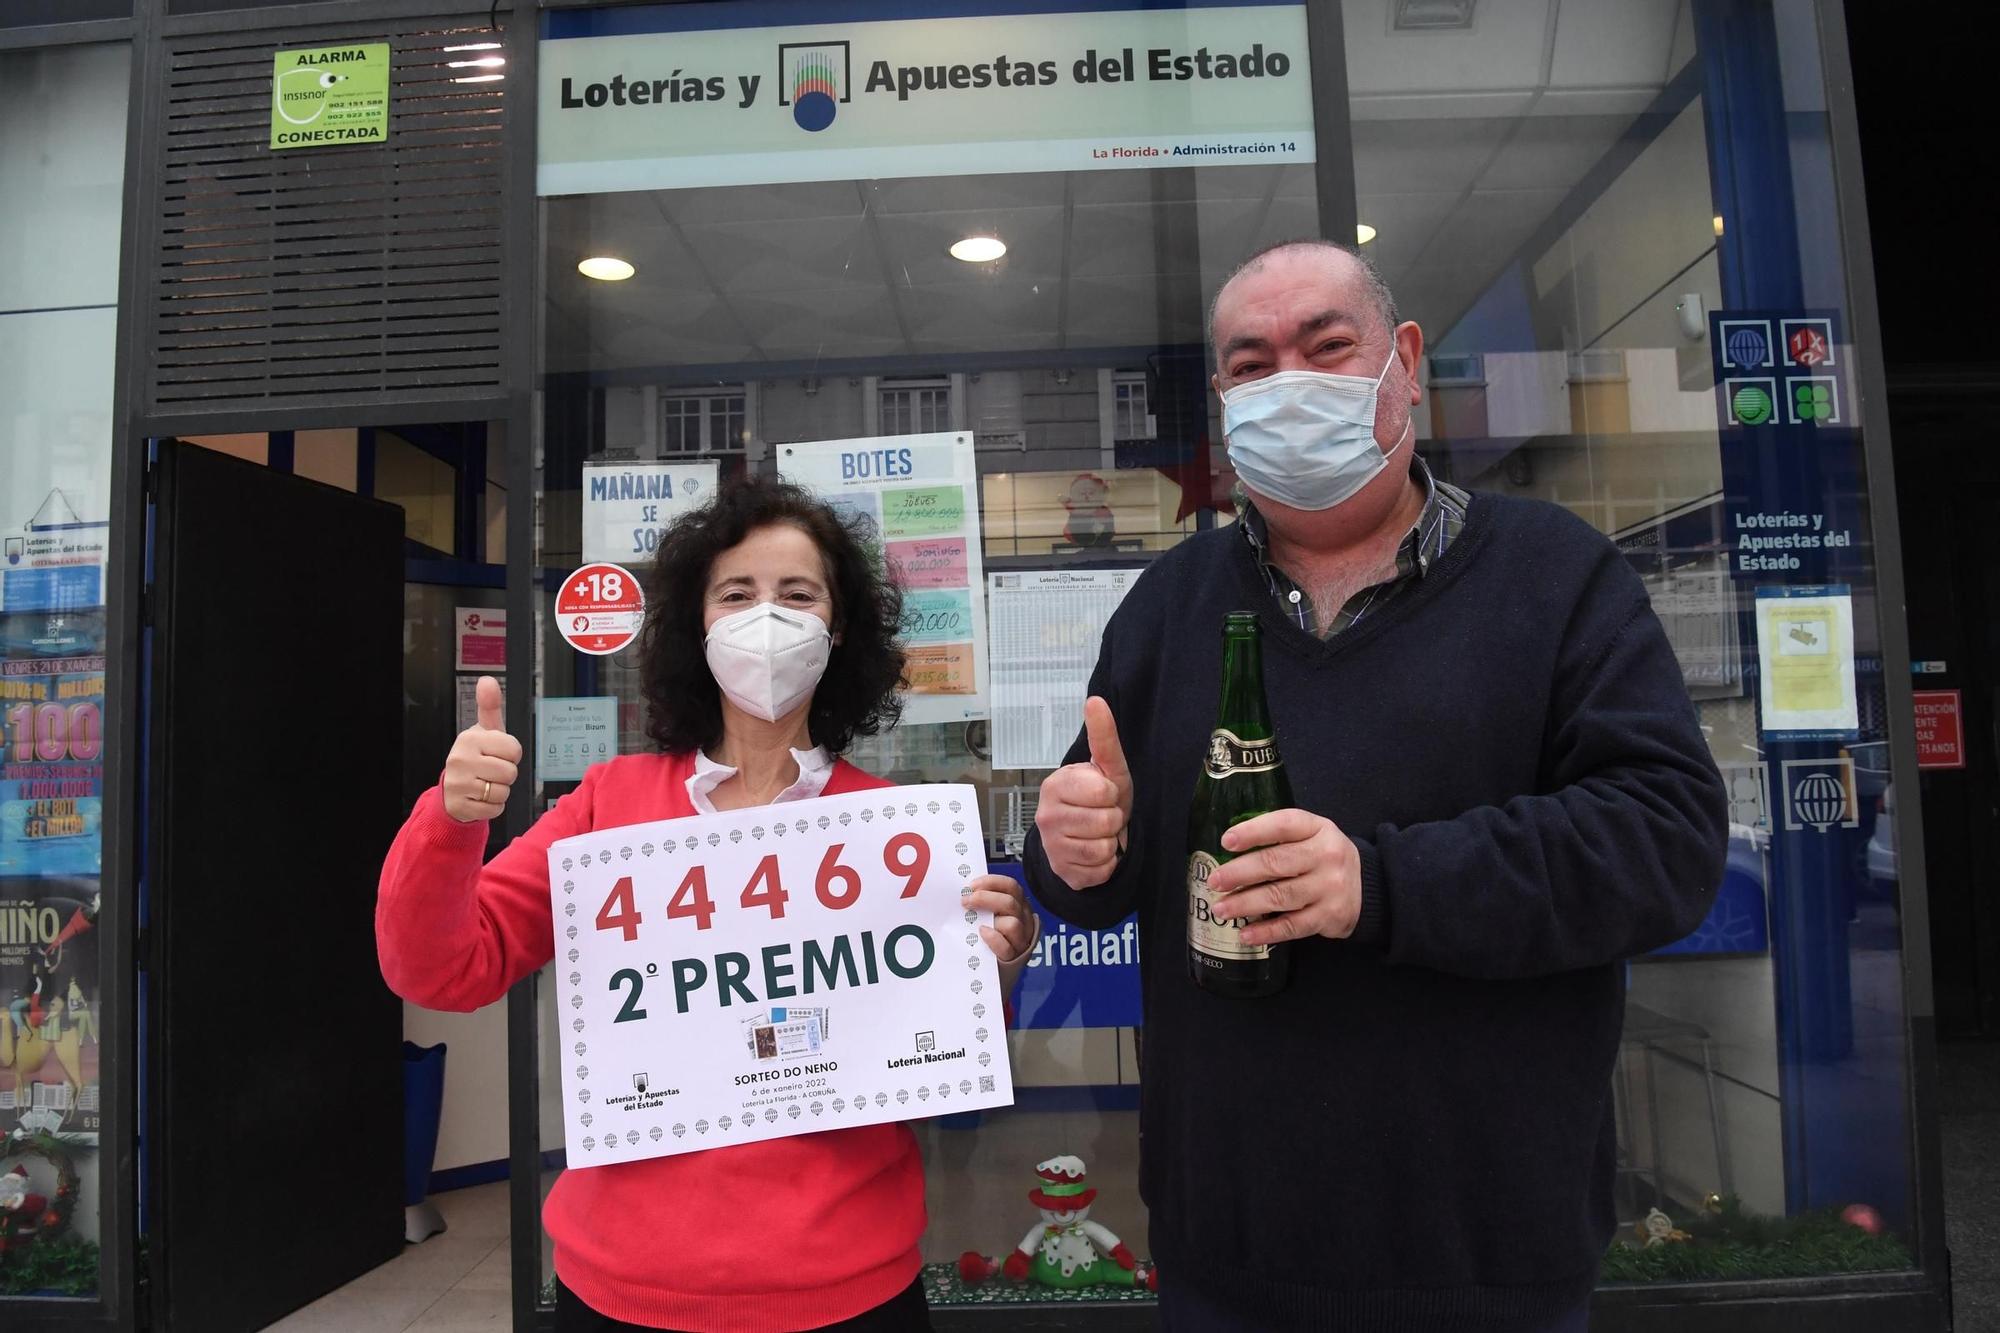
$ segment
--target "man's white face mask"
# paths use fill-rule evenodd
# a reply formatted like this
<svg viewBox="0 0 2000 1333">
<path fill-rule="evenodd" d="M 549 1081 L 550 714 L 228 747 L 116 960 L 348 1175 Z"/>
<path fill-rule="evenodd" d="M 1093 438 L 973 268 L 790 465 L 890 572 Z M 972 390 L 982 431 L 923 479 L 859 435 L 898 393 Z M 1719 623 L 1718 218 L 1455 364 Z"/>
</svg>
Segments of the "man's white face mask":
<svg viewBox="0 0 2000 1333">
<path fill-rule="evenodd" d="M 1308 370 L 1284 371 L 1234 386 L 1222 395 L 1224 429 L 1232 465 L 1249 490 L 1287 506 L 1308 511 L 1329 510 L 1355 495 L 1386 468 L 1389 459 L 1412 434 L 1413 422 L 1386 454 L 1374 438 L 1379 390 L 1395 357 L 1393 348 L 1380 373 L 1374 379 Z"/>
</svg>

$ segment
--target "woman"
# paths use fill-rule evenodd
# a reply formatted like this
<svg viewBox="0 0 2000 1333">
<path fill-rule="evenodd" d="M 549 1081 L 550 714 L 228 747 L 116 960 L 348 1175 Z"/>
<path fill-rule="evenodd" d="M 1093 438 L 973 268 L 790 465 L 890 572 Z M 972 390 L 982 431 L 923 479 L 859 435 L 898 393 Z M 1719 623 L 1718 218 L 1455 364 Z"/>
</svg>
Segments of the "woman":
<svg viewBox="0 0 2000 1333">
<path fill-rule="evenodd" d="M 904 656 L 896 646 L 901 597 L 878 571 L 858 533 L 802 489 L 755 479 L 731 486 L 669 530 L 647 579 L 647 615 L 639 645 L 649 733 L 661 753 L 620 757 L 589 769 L 579 787 L 483 868 L 487 821 L 500 814 L 518 775 L 522 746 L 502 731 L 498 683 L 479 681 L 479 724 L 456 739 L 439 785 L 420 798 L 384 865 L 376 918 L 382 972 L 397 994 L 429 1008 L 467 1011 L 491 1002 L 554 954 L 546 850 L 553 841 L 590 830 L 887 786 L 836 757 L 851 740 L 894 721 Z M 558 1327 L 567 1330 L 638 1328 L 765 1333 L 802 1329 L 928 1330 L 917 1243 L 925 1223 L 923 1172 L 915 1139 L 906 1125 L 887 1123 L 563 1173 L 543 1209 L 559 1282 Z M 965 904 L 994 914 L 981 933 L 1000 960 L 1005 994 L 1033 945 L 1033 919 L 1012 879 L 985 875 L 973 881 Z"/>
</svg>

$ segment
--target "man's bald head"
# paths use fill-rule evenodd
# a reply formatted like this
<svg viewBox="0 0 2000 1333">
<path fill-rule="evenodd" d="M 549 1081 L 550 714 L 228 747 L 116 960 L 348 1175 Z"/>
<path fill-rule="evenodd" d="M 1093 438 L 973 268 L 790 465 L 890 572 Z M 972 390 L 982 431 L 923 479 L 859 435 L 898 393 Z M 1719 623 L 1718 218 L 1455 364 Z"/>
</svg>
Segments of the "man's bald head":
<svg viewBox="0 0 2000 1333">
<path fill-rule="evenodd" d="M 1225 278 L 1209 308 L 1206 323 L 1206 335 L 1211 348 L 1216 348 L 1216 315 L 1232 285 L 1239 277 L 1262 270 L 1273 258 L 1318 258 L 1330 266 L 1359 271 L 1366 294 L 1382 321 L 1382 331 L 1389 335 L 1402 321 L 1392 293 L 1373 262 L 1355 247 L 1322 238 L 1300 238 L 1277 243 L 1257 251 L 1237 264 Z"/>
</svg>

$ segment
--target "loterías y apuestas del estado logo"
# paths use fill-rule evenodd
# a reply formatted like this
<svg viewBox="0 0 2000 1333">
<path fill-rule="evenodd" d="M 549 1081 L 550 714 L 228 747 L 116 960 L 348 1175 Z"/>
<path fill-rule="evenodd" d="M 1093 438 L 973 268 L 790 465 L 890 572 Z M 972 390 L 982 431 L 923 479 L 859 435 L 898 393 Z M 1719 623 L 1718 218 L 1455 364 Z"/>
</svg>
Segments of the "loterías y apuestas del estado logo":
<svg viewBox="0 0 2000 1333">
<path fill-rule="evenodd" d="M 865 95 L 891 94 L 902 104 L 927 95 L 979 90 L 1048 88 L 1068 81 L 1082 87 L 1130 84 L 1284 79 L 1293 72 L 1293 57 L 1257 41 L 1244 50 L 1153 48 L 1090 49 L 1075 53 L 1075 58 L 1027 60 L 1000 53 L 973 60 L 896 64 L 881 58 L 868 63 L 859 91 Z M 800 130 L 815 134 L 829 129 L 856 92 L 851 44 L 843 39 L 778 44 L 774 97 L 762 97 L 767 74 L 747 72 L 721 73 L 677 68 L 661 71 L 620 71 L 601 81 L 565 76 L 560 79 L 558 106 L 564 111 L 625 107 L 668 107 L 729 101 L 740 111 L 775 103 Z"/>
</svg>

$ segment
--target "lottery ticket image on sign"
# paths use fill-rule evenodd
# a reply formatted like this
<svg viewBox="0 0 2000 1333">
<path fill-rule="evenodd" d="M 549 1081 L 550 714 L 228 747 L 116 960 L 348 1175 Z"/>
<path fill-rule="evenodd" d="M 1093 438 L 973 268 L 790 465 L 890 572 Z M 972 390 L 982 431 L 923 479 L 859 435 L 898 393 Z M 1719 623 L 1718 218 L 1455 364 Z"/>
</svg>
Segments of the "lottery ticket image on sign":
<svg viewBox="0 0 2000 1333">
<path fill-rule="evenodd" d="M 793 1135 L 1012 1104 L 1012 1084 L 997 963 L 978 931 L 991 917 L 963 906 L 962 892 L 986 868 L 976 791 L 967 785 L 892 788 L 598 831 L 555 842 L 548 851 L 557 940 L 557 994 L 562 1034 L 565 1137 L 570 1168 L 639 1160 Z"/>
</svg>

